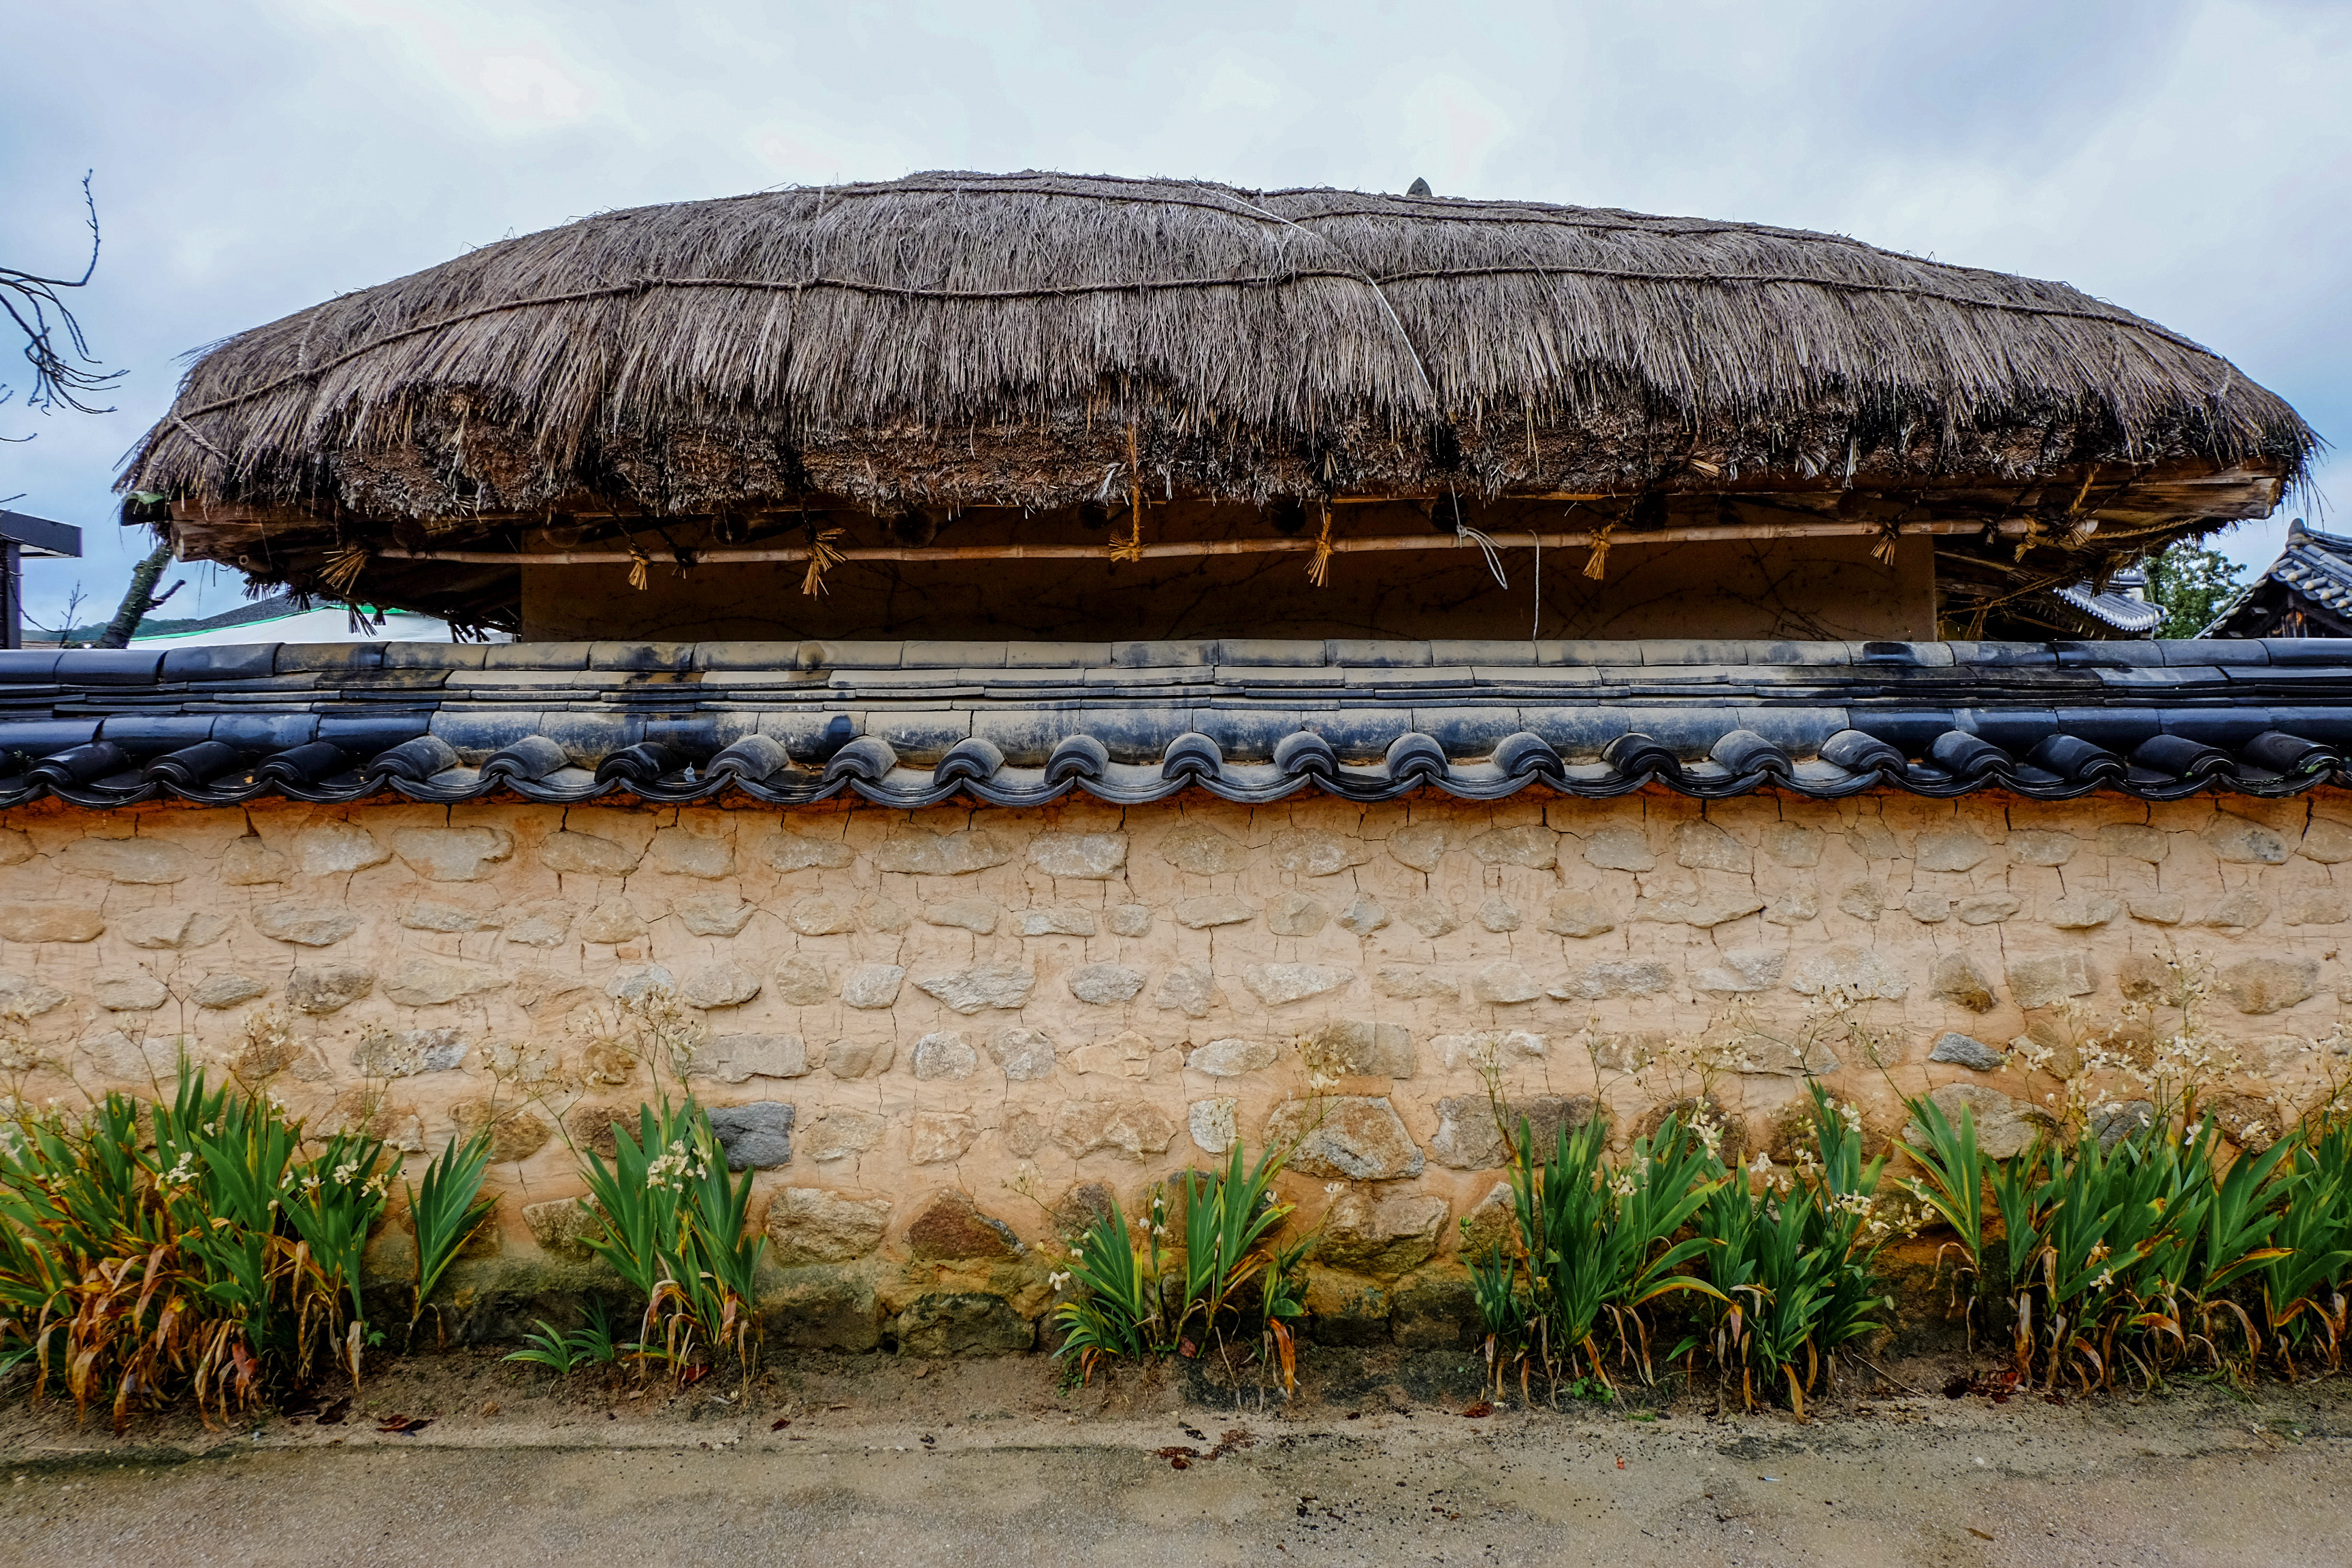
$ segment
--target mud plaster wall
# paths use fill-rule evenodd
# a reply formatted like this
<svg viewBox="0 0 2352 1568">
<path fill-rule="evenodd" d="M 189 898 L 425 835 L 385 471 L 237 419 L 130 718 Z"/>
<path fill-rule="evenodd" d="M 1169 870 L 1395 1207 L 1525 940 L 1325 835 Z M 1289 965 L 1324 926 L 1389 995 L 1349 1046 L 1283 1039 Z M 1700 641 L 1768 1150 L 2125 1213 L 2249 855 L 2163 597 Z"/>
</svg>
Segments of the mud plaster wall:
<svg viewBox="0 0 2352 1568">
<path fill-rule="evenodd" d="M 183 1050 L 269 1085 L 316 1125 L 366 1121 L 415 1152 L 498 1114 L 499 1231 L 477 1247 L 482 1279 L 583 1279 L 569 1199 L 584 1191 L 557 1124 L 590 1138 L 604 1108 L 634 1110 L 648 1079 L 586 1046 L 625 985 L 667 975 L 709 1031 L 695 1088 L 713 1108 L 742 1107 L 760 1168 L 752 1212 L 824 1318 L 817 1340 L 872 1343 L 886 1315 L 957 1291 L 992 1292 L 1031 1319 L 1047 1303 L 1049 1206 L 1092 1184 L 1133 1208 L 1152 1182 L 1241 1140 L 1253 1153 L 1307 1094 L 1311 1061 L 1339 1080 L 1286 1191 L 1327 1234 L 1315 1286 L 1319 1311 L 1399 1300 L 1457 1267 L 1459 1225 L 1495 1192 L 1499 1154 L 1475 1058 L 1494 1050 L 1515 1103 L 1570 1116 L 1599 1091 L 1622 1128 L 1689 1083 L 1616 1072 L 1636 1050 L 1748 1008 L 1762 1029 L 1716 1092 L 1756 1149 L 1802 1089 L 1794 1040 L 1816 993 L 1843 985 L 1890 1039 L 1884 1074 L 1832 1036 L 1815 1042 L 1810 1065 L 1888 1131 L 1899 1090 L 1966 1082 L 2019 1113 L 2062 1087 L 2050 1078 L 1926 1059 L 1947 1034 L 1997 1053 L 2033 1030 L 2063 1047 L 2065 1003 L 2104 1027 L 2158 984 L 2158 956 L 2202 953 L 2217 979 L 2209 1018 L 2253 1069 L 2232 1086 L 2251 1106 L 2306 1092 L 2352 975 L 2341 957 L 2352 863 L 2352 801 L 2035 804 L 1871 797 L 1832 805 L 1758 796 L 1710 806 L 1653 793 L 1614 803 L 1414 801 L 1365 809 L 1319 799 L 1255 810 L 1198 796 L 1125 812 L 1084 802 L 1042 811 L 609 810 L 511 805 L 16 810 L 0 818 L 0 988 L 17 1091 L 36 1100 L 147 1086 Z"/>
</svg>

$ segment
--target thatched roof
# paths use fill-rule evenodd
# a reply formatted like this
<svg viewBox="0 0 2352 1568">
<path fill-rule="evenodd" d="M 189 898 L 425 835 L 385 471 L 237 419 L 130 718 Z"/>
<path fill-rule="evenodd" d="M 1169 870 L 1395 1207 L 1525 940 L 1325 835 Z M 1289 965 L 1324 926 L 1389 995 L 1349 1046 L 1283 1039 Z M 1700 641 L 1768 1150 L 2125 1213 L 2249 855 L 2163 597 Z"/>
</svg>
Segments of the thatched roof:
<svg viewBox="0 0 2352 1568">
<path fill-rule="evenodd" d="M 169 497 L 179 519 L 271 531 L 276 549 L 257 572 L 302 584 L 325 553 L 418 521 L 436 539 L 564 509 L 693 518 L 835 498 L 868 508 L 1067 505 L 1137 490 L 1237 500 L 1365 494 L 1845 490 L 2246 470 L 2279 484 L 2298 479 L 2316 437 L 2287 405 L 2193 342 L 2067 286 L 1924 261 L 1832 235 L 1577 207 L 1041 174 L 929 174 L 885 184 L 786 191 L 617 212 L 498 244 L 236 336 L 205 353 L 124 470 L 123 489 Z"/>
</svg>

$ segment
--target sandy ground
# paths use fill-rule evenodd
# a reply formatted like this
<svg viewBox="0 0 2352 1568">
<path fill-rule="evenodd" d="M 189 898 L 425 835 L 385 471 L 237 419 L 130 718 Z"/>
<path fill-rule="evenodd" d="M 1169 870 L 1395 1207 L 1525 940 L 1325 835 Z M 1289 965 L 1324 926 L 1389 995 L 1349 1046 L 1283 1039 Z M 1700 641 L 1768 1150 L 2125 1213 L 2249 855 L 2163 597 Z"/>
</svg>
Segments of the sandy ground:
<svg viewBox="0 0 2352 1568">
<path fill-rule="evenodd" d="M 2352 1559 L 2352 1390 L 2335 1383 L 2260 1388 L 2250 1397 L 2202 1384 L 2142 1401 L 1943 1398 L 1940 1362 L 1888 1368 L 1916 1394 L 1882 1381 L 1824 1404 L 1817 1419 L 1717 1413 L 1711 1394 L 1652 1404 L 1465 1415 L 1463 1357 L 1337 1357 L 1313 1367 L 1324 1393 L 1285 1412 L 1161 1375 L 1065 1394 L 1036 1359 L 934 1363 L 813 1357 L 759 1381 L 673 1392 L 583 1373 L 563 1384 L 481 1357 L 448 1356 L 394 1369 L 337 1424 L 252 1414 L 225 1433 L 180 1418 L 142 1420 L 121 1439 L 55 1406 L 0 1417 L 0 1562 L 45 1564 L 633 1563 L 1145 1564 L 1241 1563 L 1732 1564 L 2340 1564 Z M 435 1413 L 409 1435 L 380 1430 L 383 1416 Z"/>
</svg>

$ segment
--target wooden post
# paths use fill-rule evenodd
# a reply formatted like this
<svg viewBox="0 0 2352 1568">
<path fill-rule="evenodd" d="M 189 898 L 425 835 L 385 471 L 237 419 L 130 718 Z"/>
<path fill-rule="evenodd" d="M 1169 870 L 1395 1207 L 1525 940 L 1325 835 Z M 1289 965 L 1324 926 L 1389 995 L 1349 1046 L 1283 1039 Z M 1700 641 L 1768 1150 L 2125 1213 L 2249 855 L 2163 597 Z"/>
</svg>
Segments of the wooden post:
<svg viewBox="0 0 2352 1568">
<path fill-rule="evenodd" d="M 0 648 L 14 650 L 21 648 L 21 545 L 14 540 L 0 540 Z"/>
</svg>

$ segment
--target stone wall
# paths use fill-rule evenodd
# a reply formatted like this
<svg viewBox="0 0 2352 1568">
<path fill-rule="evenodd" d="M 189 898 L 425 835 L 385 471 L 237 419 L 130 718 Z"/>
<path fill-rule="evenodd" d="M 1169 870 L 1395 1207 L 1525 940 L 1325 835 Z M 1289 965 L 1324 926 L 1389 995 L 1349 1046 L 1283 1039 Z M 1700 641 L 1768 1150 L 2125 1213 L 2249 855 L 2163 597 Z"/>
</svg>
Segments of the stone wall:
<svg viewBox="0 0 2352 1568">
<path fill-rule="evenodd" d="M 1460 1227 L 1496 1190 L 1500 1152 L 1477 1060 L 1492 1055 L 1513 1103 L 1548 1126 L 1605 1100 L 1622 1128 L 1698 1085 L 1686 1059 L 1694 1037 L 1729 1047 L 1713 1090 L 1749 1148 L 1773 1148 L 1810 1068 L 1889 1131 L 1901 1092 L 1957 1084 L 1985 1122 L 2023 1128 L 2061 1082 L 2011 1055 L 2014 1040 L 2062 1070 L 2087 1029 L 2144 1054 L 2166 956 L 2197 957 L 2213 983 L 2205 1019 L 2248 1063 L 2216 1102 L 2254 1140 L 2324 1068 L 2345 988 L 2352 800 L 2189 803 L 1744 799 L 1708 806 L 1650 792 L 1621 802 L 1419 800 L 1365 809 L 1319 798 L 1256 810 L 1195 796 L 1128 813 L 1081 801 L 1041 812 L 466 807 L 25 808 L 0 816 L 0 995 L 17 1091 L 36 1100 L 145 1085 L 184 1049 L 258 1080 L 321 1121 L 369 1123 L 414 1152 L 495 1118 L 501 1230 L 475 1268 L 481 1279 L 582 1279 L 568 1200 L 583 1191 L 560 1127 L 584 1142 L 647 1092 L 646 1070 L 604 1047 L 619 996 L 667 977 L 707 1033 L 694 1086 L 758 1181 L 753 1211 L 776 1239 L 786 1339 L 937 1347 L 1022 1343 L 1048 1299 L 1041 1242 L 1065 1222 L 1228 1147 L 1312 1128 L 1284 1189 L 1325 1232 L 1314 1285 L 1318 1313 L 1411 1336 L 1456 1265 Z"/>
</svg>

